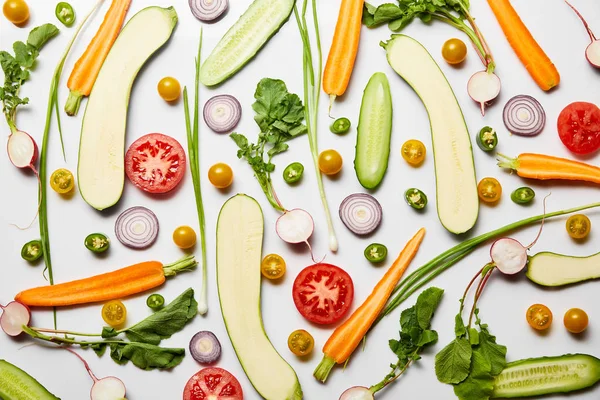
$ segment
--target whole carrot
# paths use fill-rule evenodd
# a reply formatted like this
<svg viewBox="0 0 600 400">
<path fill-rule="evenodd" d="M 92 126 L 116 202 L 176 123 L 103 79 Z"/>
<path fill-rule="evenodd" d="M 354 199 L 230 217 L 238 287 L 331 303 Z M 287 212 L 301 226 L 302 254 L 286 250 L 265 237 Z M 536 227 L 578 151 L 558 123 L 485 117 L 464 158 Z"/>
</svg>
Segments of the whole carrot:
<svg viewBox="0 0 600 400">
<path fill-rule="evenodd" d="M 48 286 L 38 287 L 20 292 L 15 296 L 15 300 L 28 306 L 50 307 L 59 306 L 66 306 L 98 302 L 121 298 L 148 290 L 162 285 L 168 276 L 173 276 L 180 272 L 192 270 L 198 265 L 192 254 L 172 264 L 165 265 L 156 261 L 143 262 L 111 272 L 79 280 Z"/>
<path fill-rule="evenodd" d="M 511 158 L 499 153 L 498 166 L 509 169 L 515 170 L 520 177 L 541 180 L 561 180 L 582 181 L 600 184 L 600 168 L 592 165 L 577 161 L 545 155 L 529 153 L 524 153 L 515 158 Z"/>
<path fill-rule="evenodd" d="M 507 39 L 509 43 L 531 76 L 542 90 L 547 91 L 558 85 L 560 81 L 560 76 L 555 66 L 533 37 L 511 4 L 509 0 L 487 0 Z"/>
<path fill-rule="evenodd" d="M 69 78 L 67 85 L 70 91 L 65 107 L 65 112 L 72 116 L 77 114 L 80 104 L 82 98 L 89 95 L 104 61 L 119 33 L 129 7 L 132 0 L 113 0 L 98 31 L 88 46 L 86 50 L 76 63 Z"/>
<path fill-rule="evenodd" d="M 326 343 L 323 349 L 324 356 L 321 362 L 314 371 L 314 377 L 324 383 L 334 365 L 343 363 L 350 357 L 383 309 L 394 289 L 416 254 L 425 235 L 425 229 L 421 228 L 407 244 L 393 264 L 375 287 L 370 295 L 356 311 L 341 325 L 334 331 Z"/>
</svg>

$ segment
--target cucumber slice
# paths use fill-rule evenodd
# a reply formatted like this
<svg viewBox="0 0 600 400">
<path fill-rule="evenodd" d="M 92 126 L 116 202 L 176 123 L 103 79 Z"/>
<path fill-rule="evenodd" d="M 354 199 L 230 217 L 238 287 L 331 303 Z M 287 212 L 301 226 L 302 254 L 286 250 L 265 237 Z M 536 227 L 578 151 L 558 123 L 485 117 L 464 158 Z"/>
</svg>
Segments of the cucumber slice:
<svg viewBox="0 0 600 400">
<path fill-rule="evenodd" d="M 563 356 L 534 358 L 521 360 L 510 363 L 495 379 L 495 387 L 491 398 L 517 398 L 559 393 L 566 393 L 583 389 L 590 387 L 600 380 L 600 359 L 586 354 L 568 354 Z"/>
<path fill-rule="evenodd" d="M 561 286 L 584 281 L 600 278 L 600 252 L 586 257 L 579 257 L 563 255 L 550 252 L 541 252 L 529 258 L 528 268 L 526 274 L 531 281 L 543 286 Z"/>
<path fill-rule="evenodd" d="M 61 400 L 51 393 L 34 378 L 24 371 L 9 362 L 0 359 L 0 399 L 7 400 Z"/>
<path fill-rule="evenodd" d="M 257 53 L 288 19 L 294 6 L 295 0 L 255 0 L 238 20 L 225 34 L 202 65 L 200 73 L 200 81 L 206 86 L 213 86 L 221 83 L 232 76 L 242 68 L 248 61 L 254 57 Z"/>
<path fill-rule="evenodd" d="M 389 64 L 418 94 L 427 110 L 430 120 L 435 166 L 438 216 L 443 226 L 449 231 L 456 234 L 464 233 L 473 227 L 478 217 L 479 203 L 472 148 L 469 133 L 459 104 L 445 76 L 427 50 L 417 41 L 405 35 L 393 35 L 391 39 L 382 45 L 386 51 Z"/>
<path fill-rule="evenodd" d="M 357 177 L 362 186 L 368 189 L 373 189 L 381 183 L 387 169 L 390 150 L 390 144 L 392 128 L 392 99 L 388 79 L 384 73 L 379 72 L 372 75 L 364 91 L 360 112 L 354 165 Z"/>
</svg>

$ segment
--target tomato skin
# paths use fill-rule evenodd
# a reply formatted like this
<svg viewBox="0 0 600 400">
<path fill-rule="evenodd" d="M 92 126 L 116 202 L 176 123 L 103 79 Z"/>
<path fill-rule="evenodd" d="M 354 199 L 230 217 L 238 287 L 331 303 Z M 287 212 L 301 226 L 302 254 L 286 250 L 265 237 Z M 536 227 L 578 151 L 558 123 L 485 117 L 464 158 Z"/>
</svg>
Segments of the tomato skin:
<svg viewBox="0 0 600 400">
<path fill-rule="evenodd" d="M 587 314 L 584 310 L 577 308 L 571 308 L 565 313 L 563 321 L 565 327 L 569 332 L 577 334 L 583 332 L 587 327 L 589 323 L 589 318 Z"/>
<path fill-rule="evenodd" d="M 412 139 L 405 142 L 402 146 L 401 150 L 401 154 L 404 160 L 409 164 L 413 166 L 417 166 L 421 164 L 424 160 L 426 156 L 426 148 L 424 144 L 418 140 Z"/>
<path fill-rule="evenodd" d="M 467 55 L 467 47 L 463 41 L 457 38 L 453 38 L 448 40 L 443 44 L 442 51 L 442 55 L 445 60 L 448 64 L 459 64 L 464 61 Z"/>
<path fill-rule="evenodd" d="M 314 338 L 310 333 L 303 329 L 299 329 L 291 333 L 288 339 L 288 347 L 293 354 L 300 357 L 305 356 L 309 354 L 313 351 L 314 345 Z"/>
<path fill-rule="evenodd" d="M 127 315 L 127 310 L 124 304 L 120 301 L 116 300 L 113 300 L 106 303 L 102 308 L 102 317 L 105 322 L 112 327 L 119 327 L 123 325 L 126 319 Z"/>
<path fill-rule="evenodd" d="M 126 175 L 133 184 L 142 190 L 149 193 L 159 194 L 168 192 L 174 189 L 181 181 L 185 175 L 186 163 L 186 155 L 184 150 L 180 143 L 175 139 L 169 136 L 158 133 L 152 133 L 143 136 L 136 140 L 128 149 L 125 156 L 125 167 Z"/>
<path fill-rule="evenodd" d="M 589 218 L 585 215 L 581 214 L 576 214 L 569 217 L 566 223 L 566 229 L 570 237 L 577 240 L 586 238 L 589 234 L 591 230 L 591 222 Z"/>
<path fill-rule="evenodd" d="M 318 161 L 319 168 L 322 173 L 326 175 L 334 175 L 340 172 L 342 168 L 343 164 L 343 160 L 341 155 L 335 150 L 329 149 L 330 150 L 325 150 L 319 154 Z"/>
<path fill-rule="evenodd" d="M 572 152 L 576 154 L 589 154 L 597 151 L 600 147 L 600 108 L 591 103 L 581 102 L 573 102 L 563 109 L 559 115 L 557 123 L 559 136 L 564 145 Z"/>
<path fill-rule="evenodd" d="M 177 100 L 180 96 L 181 91 L 181 87 L 179 81 L 172 77 L 163 77 L 159 82 L 157 86 L 158 93 L 165 101 L 170 102 Z"/>
<path fill-rule="evenodd" d="M 24 0 L 6 0 L 3 5 L 3 13 L 6 18 L 11 22 L 16 25 L 24 24 L 29 18 L 30 14 L 29 8 L 27 4 Z"/>
<path fill-rule="evenodd" d="M 224 163 L 217 163 L 210 167 L 208 174 L 209 181 L 217 188 L 222 189 L 229 187 L 233 181 L 233 172 L 230 166 Z"/>
<path fill-rule="evenodd" d="M 244 400 L 243 391 L 239 382 L 231 373 L 224 369 L 216 367 L 207 367 L 194 374 L 188 381 L 183 392 L 183 400 Z"/>
<path fill-rule="evenodd" d="M 51 174 L 50 181 L 51 188 L 57 193 L 62 194 L 66 194 L 70 192 L 74 189 L 75 185 L 75 180 L 73 174 L 68 170 L 64 168 L 61 168 L 56 170 Z"/>
<path fill-rule="evenodd" d="M 346 271 L 334 265 L 324 263 L 320 263 L 306 267 L 299 273 L 294 282 L 292 292 L 295 305 L 302 316 L 310 322 L 323 325 L 335 323 L 345 316 L 350 309 L 354 295 L 354 288 L 352 280 Z"/>
<path fill-rule="evenodd" d="M 500 183 L 494 178 L 490 177 L 486 177 L 481 180 L 478 185 L 478 194 L 480 199 L 484 202 L 489 203 L 493 203 L 497 202 L 500 198 L 502 193 L 502 187 Z"/>
<path fill-rule="evenodd" d="M 261 272 L 264 277 L 271 280 L 275 280 L 281 278 L 285 274 L 286 270 L 286 262 L 280 255 L 276 254 L 269 254 L 264 257 L 261 263 Z"/>
<path fill-rule="evenodd" d="M 542 304 L 534 304 L 528 308 L 526 315 L 526 319 L 530 327 L 536 330 L 542 331 L 547 329 L 551 326 L 553 319 L 553 315 L 550 309 L 546 306 Z"/>
<path fill-rule="evenodd" d="M 197 237 L 195 232 L 192 227 L 186 226 L 178 226 L 174 231 L 172 236 L 174 242 L 179 248 L 184 249 L 188 249 L 192 247 L 196 244 Z"/>
</svg>

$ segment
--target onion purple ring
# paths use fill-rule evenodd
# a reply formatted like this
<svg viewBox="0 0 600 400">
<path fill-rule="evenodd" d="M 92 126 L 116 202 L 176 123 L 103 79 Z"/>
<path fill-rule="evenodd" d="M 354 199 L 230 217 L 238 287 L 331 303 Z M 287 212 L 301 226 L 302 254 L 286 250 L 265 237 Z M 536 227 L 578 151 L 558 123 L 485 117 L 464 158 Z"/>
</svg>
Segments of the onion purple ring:
<svg viewBox="0 0 600 400">
<path fill-rule="evenodd" d="M 144 249 L 150 246 L 156 241 L 159 230 L 159 223 L 155 214 L 150 210 L 144 207 L 136 206 L 128 209 L 119 215 L 115 223 L 115 233 L 118 240 L 125 246 L 136 249 Z"/>
<path fill-rule="evenodd" d="M 358 235 L 367 235 L 375 231 L 381 223 L 382 217 L 382 208 L 379 202 L 371 195 L 363 193 L 358 193 L 347 196 L 342 202 L 339 208 L 339 214 L 340 218 L 344 224 L 349 230 Z"/>
<path fill-rule="evenodd" d="M 510 99 L 506 104 L 503 111 L 503 120 L 506 127 L 512 134 L 523 136 L 534 136 L 541 133 L 546 123 L 546 114 L 541 104 L 533 97 L 526 95 L 518 95 Z"/>
<path fill-rule="evenodd" d="M 188 0 L 189 6 L 192 13 L 198 20 L 205 22 L 210 22 L 214 21 L 218 19 L 227 11 L 229 4 L 228 0 Z"/>
<path fill-rule="evenodd" d="M 238 100 L 234 97 L 230 95 L 217 95 L 208 100 L 205 104 L 203 110 L 203 116 L 206 123 L 210 129 L 217 133 L 230 133 L 239 122 L 241 118 L 242 108 Z"/>
<path fill-rule="evenodd" d="M 221 354 L 221 346 L 219 341 L 213 333 L 209 331 L 200 331 L 194 335 L 190 341 L 189 348 L 192 357 L 198 362 L 202 364 L 211 364 L 218 360 Z"/>
</svg>

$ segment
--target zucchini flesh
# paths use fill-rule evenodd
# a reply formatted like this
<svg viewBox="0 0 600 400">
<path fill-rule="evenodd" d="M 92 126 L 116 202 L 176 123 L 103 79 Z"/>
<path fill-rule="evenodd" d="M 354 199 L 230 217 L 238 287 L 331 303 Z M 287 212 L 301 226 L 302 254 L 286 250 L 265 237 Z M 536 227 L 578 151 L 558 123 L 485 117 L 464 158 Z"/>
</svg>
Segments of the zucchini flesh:
<svg viewBox="0 0 600 400">
<path fill-rule="evenodd" d="M 119 202 L 124 186 L 124 161 L 127 114 L 131 88 L 140 69 L 156 50 L 168 41 L 177 22 L 177 15 L 173 7 L 163 8 L 153 6 L 141 10 L 130 19 L 117 38 L 102 66 L 88 100 L 82 126 L 79 151 L 78 174 L 78 184 L 81 195 L 88 204 L 100 211 Z"/>
<path fill-rule="evenodd" d="M 414 90 L 421 99 L 428 113 L 431 126 L 436 179 L 437 205 L 438 216 L 443 226 L 449 231 L 456 234 L 464 233 L 473 227 L 478 217 L 479 203 L 472 148 L 468 130 L 459 104 L 445 76 L 427 50 L 417 41 L 405 35 L 394 35 L 387 43 L 382 44 L 386 51 L 389 64 Z"/>
<path fill-rule="evenodd" d="M 530 257 L 526 274 L 531 281 L 543 286 L 561 286 L 600 278 L 600 252 L 587 257 L 581 257 L 569 256 L 548 252 L 542 252 Z"/>
<path fill-rule="evenodd" d="M 534 358 L 517 361 L 508 364 L 506 368 L 495 379 L 495 385 L 493 394 L 490 398 L 516 398 L 527 397 L 558 393 L 566 393 L 587 388 L 593 385 L 600 380 L 600 359 L 584 354 L 568 354 L 563 356 Z"/>
<path fill-rule="evenodd" d="M 269 340 L 264 330 L 260 306 L 262 245 L 264 229 L 263 215 L 259 204 L 251 197 L 239 194 L 228 200 L 221 209 L 217 224 L 217 281 L 221 310 L 228 334 L 241 365 L 253 386 L 263 398 L 273 400 L 302 400 L 302 390 L 295 371 L 278 353 Z"/>
<path fill-rule="evenodd" d="M 368 189 L 373 189 L 379 185 L 383 179 L 388 165 L 392 127 L 392 99 L 388 79 L 384 73 L 378 72 L 371 77 L 364 91 L 361 106 L 359 119 L 355 160 L 354 164 L 357 177 L 362 186 Z"/>
<path fill-rule="evenodd" d="M 292 11 L 295 0 L 255 0 L 238 20 L 225 34 L 202 65 L 200 73 L 200 81 L 206 86 L 214 86 L 226 80 L 240 70 L 265 44 L 280 28 L 288 19 Z"/>
<path fill-rule="evenodd" d="M 34 378 L 24 371 L 9 362 L 0 359 L 0 399 L 7 400 L 61 400 L 51 393 Z"/>
</svg>

